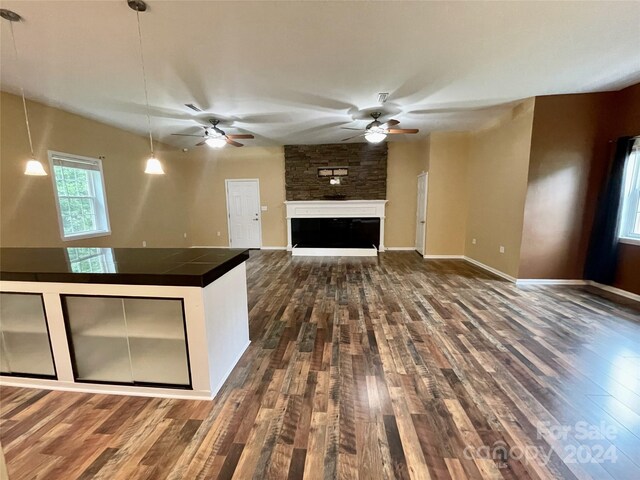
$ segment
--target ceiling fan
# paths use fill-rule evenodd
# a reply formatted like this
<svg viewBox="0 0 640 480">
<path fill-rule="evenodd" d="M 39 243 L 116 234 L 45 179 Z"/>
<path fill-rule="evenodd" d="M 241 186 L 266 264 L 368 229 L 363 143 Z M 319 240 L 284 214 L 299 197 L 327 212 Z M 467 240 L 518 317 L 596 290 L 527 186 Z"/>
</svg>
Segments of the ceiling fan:
<svg viewBox="0 0 640 480">
<path fill-rule="evenodd" d="M 204 135 L 184 134 L 179 134 L 177 133 L 171 134 L 177 136 L 188 136 L 204 138 L 204 140 L 196 144 L 196 146 L 201 146 L 206 144 L 213 148 L 221 148 L 228 144 L 237 147 L 241 147 L 244 145 L 234 140 L 239 139 L 252 139 L 255 137 L 251 134 L 227 134 L 217 126 L 220 121 L 212 118 L 209 121 L 213 127 L 204 127 Z"/>
<path fill-rule="evenodd" d="M 374 112 L 370 114 L 374 121 L 366 126 L 364 132 L 354 136 L 343 139 L 342 141 L 350 140 L 357 137 L 364 136 L 367 141 L 371 143 L 380 143 L 390 134 L 415 134 L 419 132 L 419 129 L 400 129 L 390 128 L 401 123 L 397 120 L 391 119 L 383 123 L 377 119 L 383 114 L 380 112 Z M 357 129 L 346 127 L 342 128 L 349 129 L 360 130 Z"/>
</svg>

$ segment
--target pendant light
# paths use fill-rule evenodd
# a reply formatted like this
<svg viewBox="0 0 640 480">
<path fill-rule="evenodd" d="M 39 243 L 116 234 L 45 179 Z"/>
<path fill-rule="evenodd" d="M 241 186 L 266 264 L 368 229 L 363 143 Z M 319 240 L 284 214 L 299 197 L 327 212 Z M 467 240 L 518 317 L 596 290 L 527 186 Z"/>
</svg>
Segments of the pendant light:
<svg viewBox="0 0 640 480">
<path fill-rule="evenodd" d="M 128 6 L 136 12 L 137 25 L 139 41 L 140 57 L 141 66 L 145 96 L 146 112 L 149 135 L 150 151 L 151 155 L 146 163 L 145 174 L 162 175 L 165 173 L 159 160 L 155 157 L 153 143 L 148 95 L 147 81 L 144 60 L 143 45 L 139 13 L 147 11 L 147 4 L 142 0 L 127 0 Z"/>
<path fill-rule="evenodd" d="M 20 64 L 13 26 L 14 22 L 18 22 L 22 20 L 21 16 L 10 10 L 4 9 L 0 9 L 0 16 L 4 19 L 9 21 L 11 35 L 16 63 L 16 68 L 18 80 L 22 101 L 25 119 L 25 122 L 29 144 L 31 156 L 27 162 L 24 174 L 31 176 L 46 176 L 47 174 L 41 162 L 35 158 L 31 134 L 27 107 L 20 69 Z"/>
</svg>

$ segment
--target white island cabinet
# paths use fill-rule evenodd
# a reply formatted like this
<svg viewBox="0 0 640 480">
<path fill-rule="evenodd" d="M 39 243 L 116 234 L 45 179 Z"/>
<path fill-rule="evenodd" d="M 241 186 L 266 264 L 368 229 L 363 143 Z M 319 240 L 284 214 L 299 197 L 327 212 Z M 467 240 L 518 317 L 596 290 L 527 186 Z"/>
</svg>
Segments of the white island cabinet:
<svg viewBox="0 0 640 480">
<path fill-rule="evenodd" d="M 248 258 L 247 250 L 207 249 L 2 248 L 0 252 L 0 384 L 16 386 L 103 393 L 183 398 L 211 399 L 215 396 L 249 344 L 247 295 L 245 262 Z"/>
</svg>

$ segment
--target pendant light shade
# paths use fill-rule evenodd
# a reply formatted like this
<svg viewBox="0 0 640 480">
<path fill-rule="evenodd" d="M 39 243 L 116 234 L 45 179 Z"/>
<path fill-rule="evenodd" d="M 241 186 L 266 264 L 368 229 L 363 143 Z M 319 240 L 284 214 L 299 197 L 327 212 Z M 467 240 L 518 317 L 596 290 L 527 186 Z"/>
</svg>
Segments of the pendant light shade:
<svg viewBox="0 0 640 480">
<path fill-rule="evenodd" d="M 159 160 L 154 157 L 152 157 L 147 160 L 145 171 L 146 174 L 158 175 L 162 175 L 165 173 L 163 169 L 162 165 Z"/>
<path fill-rule="evenodd" d="M 17 66 L 18 79 L 20 84 L 20 90 L 24 112 L 25 122 L 31 157 L 27 162 L 24 174 L 30 176 L 46 176 L 47 174 L 41 162 L 35 159 L 27 106 L 20 68 L 19 56 L 14 33 L 13 24 L 22 20 L 21 16 L 14 12 L 6 9 L 0 9 L 0 16 L 9 22 L 14 53 Z"/>
<path fill-rule="evenodd" d="M 136 12 L 137 28 L 139 44 L 140 62 L 144 89 L 147 121 L 149 136 L 149 140 L 151 157 L 147 161 L 145 169 L 145 174 L 162 175 L 165 173 L 159 160 L 155 157 L 151 127 L 151 122 L 147 83 L 144 59 L 143 42 L 140 21 L 140 12 L 144 12 L 147 10 L 147 6 L 144 0 L 127 0 L 128 6 Z"/>
<path fill-rule="evenodd" d="M 34 159 L 32 159 L 27 162 L 24 174 L 30 176 L 46 176 L 47 174 L 41 162 Z"/>
</svg>

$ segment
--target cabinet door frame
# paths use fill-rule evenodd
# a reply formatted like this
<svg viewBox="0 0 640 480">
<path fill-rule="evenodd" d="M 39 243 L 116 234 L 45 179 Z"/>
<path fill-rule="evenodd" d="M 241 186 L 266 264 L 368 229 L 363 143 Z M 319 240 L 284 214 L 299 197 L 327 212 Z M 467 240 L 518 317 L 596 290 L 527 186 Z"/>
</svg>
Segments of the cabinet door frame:
<svg viewBox="0 0 640 480">
<path fill-rule="evenodd" d="M 186 317 L 184 298 L 180 297 L 127 296 L 119 295 L 110 295 L 100 294 L 98 295 L 86 294 L 65 293 L 60 295 L 60 302 L 62 309 L 66 335 L 70 356 L 74 379 L 75 383 L 114 385 L 148 387 L 193 390 L 193 386 L 190 357 L 189 352 L 189 342 L 187 330 Z M 184 342 L 189 383 L 188 384 L 176 384 L 149 382 L 142 382 L 133 380 L 133 382 L 124 382 L 100 380 L 79 379 L 75 352 L 71 335 L 71 328 L 65 297 L 105 298 L 132 299 L 157 300 L 175 300 L 180 301 L 182 316 L 182 324 L 185 342 Z"/>
<path fill-rule="evenodd" d="M 1 294 L 27 295 L 40 297 L 43 315 L 47 336 L 50 357 L 54 372 L 53 375 L 24 373 L 16 372 L 0 372 L 0 375 L 12 377 L 33 378 L 39 379 L 58 380 L 57 368 L 52 346 L 50 330 L 49 329 L 49 323 L 44 301 L 44 296 L 42 293 L 34 292 L 8 291 L 3 290 L 0 293 Z"/>
</svg>

